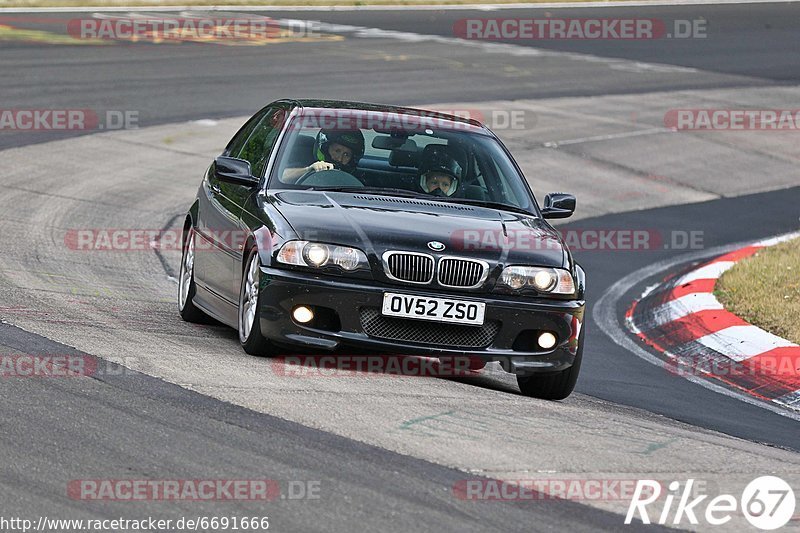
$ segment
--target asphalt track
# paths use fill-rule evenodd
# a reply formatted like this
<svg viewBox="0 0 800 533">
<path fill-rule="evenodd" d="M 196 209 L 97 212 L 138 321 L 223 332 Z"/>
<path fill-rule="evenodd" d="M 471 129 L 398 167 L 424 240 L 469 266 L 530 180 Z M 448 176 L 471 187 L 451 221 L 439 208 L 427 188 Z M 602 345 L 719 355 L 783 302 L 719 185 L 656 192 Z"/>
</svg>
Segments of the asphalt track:
<svg viewBox="0 0 800 533">
<path fill-rule="evenodd" d="M 356 519 L 372 530 L 474 530 L 619 529 L 619 516 L 577 504 L 494 503 L 480 506 L 453 498 L 450 489 L 476 459 L 466 450 L 464 461 L 418 449 L 448 443 L 412 433 L 386 442 L 343 419 L 334 430 L 314 418 L 314 403 L 349 393 L 323 386 L 316 400 L 314 387 L 274 391 L 245 389 L 238 400 L 147 361 L 139 368 L 90 380 L 4 380 L 1 449 L 8 460 L 0 468 L 4 513 L 68 517 L 141 515 L 144 508 L 72 501 L 63 495 L 67 480 L 84 477 L 207 478 L 266 477 L 282 480 L 320 480 L 324 497 L 317 501 L 276 501 L 268 510 L 277 530 L 348 531 Z M 388 38 L 366 48 L 359 39 L 262 47 L 170 46 L 147 45 L 96 47 L 3 42 L 0 64 L 9 75 L 0 80 L 5 108 L 138 109 L 141 127 L 248 114 L 270 99 L 285 96 L 321 96 L 413 104 L 583 97 L 582 106 L 608 95 L 631 95 L 670 91 L 793 87 L 798 75 L 797 32 L 792 30 L 793 3 L 775 5 L 656 8 L 622 11 L 640 17 L 708 18 L 709 39 L 666 43 L 535 43 L 536 49 L 585 53 L 626 63 L 575 60 L 563 55 L 541 56 L 533 69 L 522 54 L 498 57 L 478 47 L 455 52 L 452 46 L 431 41 L 397 43 Z M 176 183 L 159 189 L 159 199 L 146 199 L 157 169 L 148 161 L 143 183 L 116 183 L 106 195 L 96 192 L 103 180 L 82 175 L 125 160 L 124 174 L 145 142 L 120 145 L 119 153 L 89 143 L 69 157 L 69 147 L 40 144 L 74 134 L 0 133 L 0 148 L 26 147 L 24 152 L 8 151 L 3 204 L 3 320 L 0 341 L 5 353 L 71 353 L 59 340 L 78 345 L 64 328 L 94 344 L 130 345 L 162 328 L 158 341 L 179 353 L 195 340 L 192 365 L 235 393 L 235 370 L 211 369 L 214 363 L 240 365 L 232 333 L 218 327 L 187 333 L 163 298 L 172 288 L 158 259 L 105 260 L 54 251 L 64 227 L 165 224 L 188 202 L 200 173 L 186 172 L 185 161 L 202 168 L 203 157 L 175 160 Z M 797 421 L 695 386 L 623 351 L 590 322 L 587 355 L 576 396 L 561 404 L 534 403 L 514 395 L 514 386 L 501 379 L 435 380 L 433 384 L 394 385 L 377 378 L 358 390 L 360 400 L 381 394 L 406 406 L 476 396 L 473 413 L 492 412 L 491 401 L 513 409 L 505 431 L 480 443 L 478 454 L 506 446 L 518 428 L 532 454 L 546 454 L 557 472 L 601 472 L 647 471 L 648 462 L 626 464 L 616 457 L 591 459 L 552 455 L 542 439 L 572 438 L 567 427 L 614 447 L 611 427 L 627 438 L 662 424 L 676 432 L 692 432 L 732 453 L 720 462 L 763 454 L 763 462 L 741 463 L 739 473 L 752 471 L 752 478 L 780 465 L 797 474 L 796 454 L 712 435 L 708 430 L 797 451 Z M 778 178 L 783 169 L 764 179 L 742 174 L 720 184 L 697 183 L 692 199 L 666 201 L 662 207 L 600 214 L 571 224 L 580 229 L 649 228 L 702 231 L 706 249 L 797 230 L 800 192 L 792 175 L 758 193 L 730 196 L 718 190 Z M 453 20 L 487 13 L 433 12 L 415 20 L 410 12 L 282 13 L 276 15 L 449 37 Z M 671 249 L 644 253 L 604 251 L 575 252 L 589 274 L 589 302 L 596 301 L 612 284 L 629 273 L 677 253 Z M 67 288 L 32 283 L 39 269 L 60 270 L 71 282 L 121 287 L 130 278 L 131 292 L 104 302 Z M 147 514 L 234 514 L 264 512 L 255 504 L 183 504 L 147 502 Z M 678 454 L 649 463 L 650 471 L 706 471 L 722 472 L 711 457 L 705 465 Z M 131 315 L 112 311 L 124 328 L 116 339 L 114 321 L 101 318 L 111 304 L 132 306 Z M 191 153 L 192 138 L 173 143 L 174 158 Z M 47 313 L 52 300 L 59 300 L 44 321 L 18 311 L 22 302 L 30 312 Z M 582 412 L 597 416 L 598 427 L 580 430 Z M 688 440 L 685 454 L 711 455 L 696 441 Z M 520 473 L 519 464 L 479 474 Z M 307 412 L 288 417 L 283 401 Z M 595 16 L 598 11 L 576 10 L 562 16 Z M 628 290 L 631 299 L 643 291 L 646 281 Z M 656 69 L 651 65 L 678 65 L 688 70 Z M 623 298 L 616 311 L 621 321 L 627 299 Z M 796 153 L 787 147 L 785 161 L 796 161 Z M 644 146 L 657 151 L 658 142 L 644 140 Z M 30 163 L 40 145 L 40 165 Z M 530 421 L 546 425 L 532 434 Z M 346 412 L 351 419 L 360 417 L 357 407 Z M 633 63 L 652 67 L 608 68 Z M 40 15 L 62 21 L 70 15 Z"/>
<path fill-rule="evenodd" d="M 288 95 L 302 97 L 343 98 L 401 104 L 418 104 L 640 93 L 670 90 L 781 85 L 796 82 L 800 72 L 800 36 L 794 26 L 796 4 L 779 4 L 620 8 L 552 10 L 457 11 L 324 12 L 275 12 L 274 18 L 299 19 L 453 38 L 453 22 L 468 17 L 592 17 L 655 18 L 670 22 L 676 19 L 707 19 L 707 37 L 702 39 L 513 41 L 513 46 L 568 53 L 576 52 L 604 58 L 618 58 L 645 64 L 639 69 L 599 68 L 594 62 L 566 61 L 562 56 L 539 62 L 530 70 L 524 56 L 496 58 L 496 53 L 455 53 L 433 42 L 422 47 L 409 40 L 400 48 L 354 46 L 349 41 L 324 44 L 300 43 L 296 46 L 162 46 L 142 44 L 108 47 L 33 45 L 12 40 L 4 42 L 0 65 L 11 74 L 0 81 L 3 98 L 21 109 L 92 104 L 92 108 L 137 110 L 141 127 L 193 119 L 247 115 L 271 99 Z M 91 14 L 0 14 L 1 23 L 65 34 L 65 22 Z M 0 148 L 55 139 L 58 133 L 16 135 L 0 134 Z M 700 71 L 659 70 L 651 65 L 675 65 Z"/>
<path fill-rule="evenodd" d="M 533 507 L 529 502 L 504 502 L 484 508 L 452 496 L 451 487 L 466 477 L 463 473 L 218 401 L 112 364 L 99 363 L 108 375 L 89 380 L 67 379 L 41 386 L 33 380 L 10 380 L 3 388 L 4 407 L 0 419 L 4 431 L 0 446 L 4 459 L 2 489 L 4 517 L 112 518 L 232 516 L 269 517 L 271 531 L 352 531 L 357 520 L 375 531 L 513 531 L 557 529 L 567 524 L 577 531 L 618 531 L 619 517 L 567 501 Z M 281 496 L 270 502 L 147 502 L 147 509 L 102 502 L 71 501 L 63 496 L 68 483 L 75 479 L 106 479 L 109 465 L 130 465 L 128 475 L 134 479 L 190 479 L 272 479 L 281 486 Z M 0 324 L 4 350 L 85 355 L 48 340 Z M 320 497 L 306 500 L 298 488 L 292 499 L 289 484 L 301 481 Z M 19 424 L 22 416 L 30 423 Z"/>
<path fill-rule="evenodd" d="M 638 389 L 639 406 L 655 412 L 664 413 L 690 423 L 737 435 L 754 441 L 775 443 L 797 451 L 797 421 L 766 413 L 760 408 L 742 405 L 735 409 L 735 418 L 731 414 L 727 398 L 710 392 L 699 393 L 694 385 L 670 375 L 661 368 L 647 364 L 630 366 L 627 358 L 616 358 L 621 354 L 607 336 L 599 335 L 594 340 L 601 345 L 599 353 L 605 354 L 602 363 L 591 372 L 597 381 L 582 381 L 581 392 L 624 404 L 633 387 Z M 581 228 L 638 227 L 644 224 L 654 227 L 675 227 L 675 220 L 691 220 L 693 227 L 702 228 L 705 247 L 711 248 L 739 242 L 755 241 L 762 236 L 781 234 L 796 230 L 798 223 L 798 203 L 800 199 L 800 187 L 782 191 L 715 201 L 595 218 L 581 224 Z M 602 253 L 578 254 L 579 260 L 601 276 L 597 283 L 601 290 L 592 294 L 596 301 L 608 287 L 627 274 L 676 254 L 669 251 L 659 251 L 639 260 L 634 255 L 621 264 L 618 253 Z M 631 287 L 616 311 L 619 322 L 624 323 L 625 304 L 629 304 L 658 278 L 650 277 Z M 698 258 L 689 261 L 670 270 L 675 273 L 685 266 L 697 264 Z M 619 380 L 619 371 L 624 366 L 626 377 Z M 631 383 L 628 376 L 638 376 L 638 384 Z M 769 217 L 762 216 L 765 211 L 771 212 Z"/>
</svg>

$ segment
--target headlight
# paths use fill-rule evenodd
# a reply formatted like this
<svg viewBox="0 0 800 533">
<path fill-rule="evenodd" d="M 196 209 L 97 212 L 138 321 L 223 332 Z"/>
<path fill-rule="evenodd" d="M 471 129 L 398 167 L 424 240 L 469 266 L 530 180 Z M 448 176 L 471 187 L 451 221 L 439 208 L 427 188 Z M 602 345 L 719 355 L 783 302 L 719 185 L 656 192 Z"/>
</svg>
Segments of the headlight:
<svg viewBox="0 0 800 533">
<path fill-rule="evenodd" d="M 353 248 L 337 246 L 332 251 L 330 261 L 345 270 L 349 271 L 357 269 L 362 260 L 365 265 L 367 261 L 366 256 L 359 250 Z"/>
<path fill-rule="evenodd" d="M 364 252 L 355 248 L 304 241 L 289 241 L 282 246 L 277 256 L 277 261 L 284 264 L 317 268 L 331 265 L 335 265 L 346 271 L 352 271 L 361 268 L 368 268 L 368 261 Z"/>
<path fill-rule="evenodd" d="M 567 270 L 552 268 L 520 266 L 511 266 L 505 268 L 502 273 L 499 282 L 514 290 L 520 290 L 526 288 L 532 288 L 541 293 L 556 294 L 573 294 L 575 291 L 574 281 L 571 275 Z"/>
<path fill-rule="evenodd" d="M 307 265 L 315 267 L 320 267 L 326 264 L 330 255 L 330 253 L 327 246 L 315 243 L 309 243 L 304 246 L 302 252 L 302 257 Z"/>
</svg>

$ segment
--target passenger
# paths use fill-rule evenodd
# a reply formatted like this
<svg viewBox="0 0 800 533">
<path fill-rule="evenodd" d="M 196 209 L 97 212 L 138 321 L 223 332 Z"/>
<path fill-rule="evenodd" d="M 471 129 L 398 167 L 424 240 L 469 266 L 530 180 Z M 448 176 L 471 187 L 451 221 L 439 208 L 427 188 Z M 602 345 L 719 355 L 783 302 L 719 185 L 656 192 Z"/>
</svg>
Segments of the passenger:
<svg viewBox="0 0 800 533">
<path fill-rule="evenodd" d="M 315 160 L 306 167 L 285 169 L 281 180 L 288 183 L 293 183 L 303 176 L 312 172 L 337 169 L 351 174 L 355 173 L 358 162 L 364 153 L 365 147 L 364 136 L 360 130 L 345 131 L 325 130 L 320 130 L 317 135 L 312 154 L 308 155 Z"/>
<path fill-rule="evenodd" d="M 429 171 L 424 175 L 425 183 L 423 189 L 426 193 L 433 194 L 438 189 L 445 195 L 449 196 L 449 192 L 455 180 L 457 184 L 457 180 L 451 175 L 447 173 L 434 171 Z"/>
<path fill-rule="evenodd" d="M 429 146 L 423 151 L 422 160 L 419 167 L 419 187 L 424 192 L 436 196 L 445 196 L 450 197 L 459 193 L 459 181 L 462 177 L 463 169 L 457 160 L 453 157 L 445 146 Z"/>
</svg>

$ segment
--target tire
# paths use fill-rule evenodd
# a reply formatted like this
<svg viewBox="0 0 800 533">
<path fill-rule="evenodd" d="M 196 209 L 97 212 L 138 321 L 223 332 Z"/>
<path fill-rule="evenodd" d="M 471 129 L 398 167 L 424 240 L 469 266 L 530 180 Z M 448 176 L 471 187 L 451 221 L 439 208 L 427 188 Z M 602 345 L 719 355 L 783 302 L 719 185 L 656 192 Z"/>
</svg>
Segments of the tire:
<svg viewBox="0 0 800 533">
<path fill-rule="evenodd" d="M 275 353 L 273 346 L 264 336 L 261 331 L 260 324 L 260 261 L 257 249 L 253 247 L 247 257 L 241 283 L 238 310 L 238 330 L 240 343 L 245 352 L 251 355 L 270 356 Z"/>
<path fill-rule="evenodd" d="M 529 397 L 550 400 L 562 400 L 568 397 L 574 389 L 580 371 L 584 342 L 585 322 L 580 334 L 578 350 L 573 363 L 569 368 L 557 372 L 541 373 L 524 376 L 517 375 L 517 381 L 522 394 Z"/>
<path fill-rule="evenodd" d="M 178 308 L 180 316 L 184 321 L 192 323 L 204 323 L 208 321 L 208 317 L 198 308 L 194 305 L 193 301 L 196 291 L 196 286 L 194 280 L 195 236 L 195 231 L 191 227 L 183 233 L 182 254 L 178 286 Z"/>
</svg>

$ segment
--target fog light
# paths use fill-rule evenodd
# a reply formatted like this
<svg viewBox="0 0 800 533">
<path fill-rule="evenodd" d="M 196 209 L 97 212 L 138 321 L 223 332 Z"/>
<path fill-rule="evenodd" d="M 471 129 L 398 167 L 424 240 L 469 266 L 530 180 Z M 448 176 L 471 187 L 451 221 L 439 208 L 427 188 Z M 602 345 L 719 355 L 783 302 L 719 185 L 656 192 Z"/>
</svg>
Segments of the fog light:
<svg viewBox="0 0 800 533">
<path fill-rule="evenodd" d="M 538 338 L 538 342 L 539 346 L 543 349 L 550 349 L 555 346 L 557 341 L 556 337 L 553 333 L 547 332 L 543 332 L 545 333 L 540 334 Z"/>
<path fill-rule="evenodd" d="M 312 310 L 308 307 L 304 306 L 297 306 L 293 311 L 293 317 L 296 322 L 305 324 L 309 322 L 314 319 L 314 314 Z"/>
</svg>

